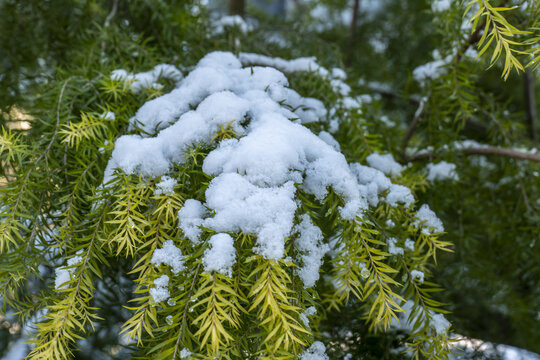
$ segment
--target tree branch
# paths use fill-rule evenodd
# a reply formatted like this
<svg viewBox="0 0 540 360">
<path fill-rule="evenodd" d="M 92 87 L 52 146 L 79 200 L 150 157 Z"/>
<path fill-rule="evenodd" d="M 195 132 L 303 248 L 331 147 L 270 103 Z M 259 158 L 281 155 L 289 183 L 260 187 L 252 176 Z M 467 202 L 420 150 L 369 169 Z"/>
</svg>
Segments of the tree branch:
<svg viewBox="0 0 540 360">
<path fill-rule="evenodd" d="M 530 161 L 535 162 L 540 162 L 540 155 L 521 151 L 512 149 L 495 147 L 488 146 L 490 147 L 470 148 L 457 149 L 457 151 L 461 151 L 465 155 L 477 155 L 498 156 L 511 158 Z M 437 157 L 439 155 L 431 151 L 423 153 L 417 154 L 411 157 L 407 158 L 407 162 L 430 160 Z"/>
<path fill-rule="evenodd" d="M 414 115 L 413 121 L 411 123 L 408 128 L 404 138 L 402 142 L 402 154 L 404 158 L 405 156 L 405 151 L 412 136 L 423 114 L 425 106 L 425 99 L 421 99 L 418 107 Z"/>
</svg>

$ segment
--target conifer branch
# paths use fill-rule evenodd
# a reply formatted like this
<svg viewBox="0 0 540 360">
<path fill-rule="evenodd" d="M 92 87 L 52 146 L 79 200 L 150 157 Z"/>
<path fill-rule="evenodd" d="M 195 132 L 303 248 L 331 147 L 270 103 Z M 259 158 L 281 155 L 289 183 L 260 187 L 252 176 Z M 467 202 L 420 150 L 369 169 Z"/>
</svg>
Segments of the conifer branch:
<svg viewBox="0 0 540 360">
<path fill-rule="evenodd" d="M 199 274 L 202 264 L 200 261 L 195 270 L 195 272 L 186 300 L 186 304 L 185 304 L 182 316 L 181 325 L 177 338 L 176 338 L 174 350 L 172 358 L 174 360 L 176 360 L 178 355 L 179 355 L 181 338 L 185 335 L 185 331 L 187 323 L 187 316 L 190 303 L 195 287 L 195 285 L 198 280 Z"/>
</svg>

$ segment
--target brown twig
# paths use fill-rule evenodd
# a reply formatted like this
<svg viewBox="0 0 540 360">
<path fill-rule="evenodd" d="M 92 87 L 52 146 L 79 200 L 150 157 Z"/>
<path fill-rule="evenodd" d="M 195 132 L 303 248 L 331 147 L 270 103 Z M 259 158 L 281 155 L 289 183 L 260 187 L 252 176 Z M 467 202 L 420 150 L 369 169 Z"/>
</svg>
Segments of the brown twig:
<svg viewBox="0 0 540 360">
<path fill-rule="evenodd" d="M 535 162 L 540 162 L 540 155 L 507 148 L 502 148 L 489 146 L 485 147 L 473 148 L 475 147 L 459 149 L 457 150 L 460 151 L 464 154 L 469 156 L 474 155 L 499 156 Z M 417 154 L 411 157 L 407 158 L 408 162 L 420 161 L 429 160 L 437 157 L 438 155 L 432 152 L 422 152 L 424 153 Z"/>
<path fill-rule="evenodd" d="M 424 112 L 425 106 L 425 99 L 421 99 L 418 107 L 414 115 L 413 121 L 411 123 L 408 128 L 404 138 L 402 142 L 402 154 L 405 158 L 405 151 L 411 138 L 412 137 L 421 118 Z"/>
<path fill-rule="evenodd" d="M 104 23 L 103 29 L 106 30 L 110 25 L 111 20 L 113 19 L 117 11 L 118 5 L 118 0 L 114 0 L 112 9 L 110 13 L 108 15 Z M 101 43 L 101 53 L 102 57 L 104 56 L 105 52 L 106 42 L 104 38 Z"/>
</svg>

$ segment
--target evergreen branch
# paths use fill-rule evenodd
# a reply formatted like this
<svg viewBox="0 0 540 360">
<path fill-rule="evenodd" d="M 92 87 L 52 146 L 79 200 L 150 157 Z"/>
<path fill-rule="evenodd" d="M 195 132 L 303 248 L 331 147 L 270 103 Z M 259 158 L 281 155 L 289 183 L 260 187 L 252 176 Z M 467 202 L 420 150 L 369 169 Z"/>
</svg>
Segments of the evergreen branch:
<svg viewBox="0 0 540 360">
<path fill-rule="evenodd" d="M 490 46 L 494 39 L 496 45 L 490 61 L 492 67 L 504 51 L 505 57 L 504 67 L 502 77 L 506 80 L 513 68 L 518 72 L 525 70 L 514 54 L 524 54 L 525 52 L 516 49 L 515 46 L 524 45 L 509 39 L 517 35 L 529 34 L 529 32 L 520 30 L 509 24 L 507 20 L 499 13 L 510 10 L 512 8 L 500 7 L 493 7 L 488 0 L 471 0 L 467 8 L 467 13 L 475 2 L 480 6 L 478 10 L 471 19 L 475 29 L 480 18 L 484 16 L 485 20 L 484 32 L 478 41 L 478 46 L 480 49 L 478 56 L 481 56 Z"/>
<path fill-rule="evenodd" d="M 71 357 L 70 344 L 81 337 L 75 331 L 85 331 L 85 325 L 90 324 L 92 326 L 92 319 L 98 319 L 98 317 L 90 312 L 93 308 L 87 306 L 93 295 L 93 289 L 91 272 L 96 275 L 100 274 L 95 266 L 90 263 L 92 257 L 99 259 L 103 262 L 104 260 L 100 255 L 91 253 L 94 251 L 101 225 L 105 216 L 106 211 L 103 211 L 94 226 L 94 230 L 88 243 L 81 265 L 76 265 L 77 271 L 77 279 L 75 287 L 69 288 L 65 290 L 60 290 L 67 295 L 59 303 L 49 307 L 50 312 L 43 316 L 44 321 L 37 324 L 39 331 L 36 339 L 32 341 L 36 344 L 29 355 L 29 359 L 35 360 L 48 359 L 66 359 Z"/>
<path fill-rule="evenodd" d="M 366 282 L 363 297 L 364 301 L 378 288 L 376 298 L 371 306 L 368 317 L 373 321 L 373 326 L 382 322 L 384 328 L 387 329 L 389 326 L 392 318 L 397 319 L 396 312 L 403 311 L 394 299 L 404 301 L 404 299 L 396 293 L 391 290 L 390 285 L 394 285 L 398 286 L 401 285 L 388 275 L 398 272 L 382 261 L 388 254 L 369 245 L 368 241 L 377 244 L 381 243 L 367 238 L 360 232 L 356 235 L 359 237 L 362 246 L 367 256 L 368 270 L 371 269 L 370 274 Z M 376 314 L 374 318 L 371 315 Z M 361 231 L 364 229 L 357 229 Z"/>
<path fill-rule="evenodd" d="M 196 282 L 197 282 L 200 270 L 202 263 L 199 262 L 195 270 L 195 274 L 194 274 L 190 289 L 189 290 L 184 309 L 182 316 L 181 326 L 177 337 L 175 343 L 173 355 L 171 359 L 176 360 L 180 350 L 180 341 L 183 335 L 186 328 L 187 322 L 187 316 L 188 310 L 192 295 L 194 291 Z"/>
</svg>

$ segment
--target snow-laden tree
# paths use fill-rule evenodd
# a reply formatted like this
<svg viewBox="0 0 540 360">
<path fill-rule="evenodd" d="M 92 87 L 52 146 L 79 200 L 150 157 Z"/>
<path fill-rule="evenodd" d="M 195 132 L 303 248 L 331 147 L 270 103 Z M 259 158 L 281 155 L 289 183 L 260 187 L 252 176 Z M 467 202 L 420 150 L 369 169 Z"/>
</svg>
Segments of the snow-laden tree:
<svg viewBox="0 0 540 360">
<path fill-rule="evenodd" d="M 427 280 L 429 264 L 439 249 L 446 250 L 450 243 L 438 240 L 443 225 L 427 205 L 416 205 L 406 172 L 389 154 L 369 153 L 364 164 L 348 163 L 328 130 L 357 120 L 359 103 L 349 95 L 342 69 L 328 71 L 310 58 L 287 60 L 246 53 L 213 52 L 203 57 L 185 77 L 172 65 L 159 65 L 144 74 L 117 69 L 90 89 L 100 94 L 75 120 L 48 122 L 41 145 L 29 143 L 27 137 L 4 132 L 6 161 L 15 169 L 26 169 L 11 181 L 4 198 L 1 246 L 19 280 L 7 286 L 13 306 L 25 301 L 16 290 L 23 280 L 38 275 L 40 263 L 56 267 L 54 274 L 41 274 L 49 288 L 31 309 L 42 312 L 30 359 L 68 358 L 75 341 L 103 319 L 93 299 L 99 300 L 101 283 L 106 280 L 110 263 L 121 261 L 126 269 L 125 290 L 133 294 L 125 305 L 130 312 L 120 331 L 137 345 L 139 354 L 153 358 L 243 358 L 247 357 L 280 358 L 323 356 L 324 347 L 315 341 L 318 320 L 328 308 L 338 308 L 351 301 L 364 303 L 366 321 L 374 329 L 386 329 L 400 318 L 412 327 L 411 346 L 415 352 L 444 357 L 448 349 L 447 336 L 448 322 L 430 293 L 439 289 Z M 329 110 L 318 99 L 300 96 L 290 85 L 284 73 L 302 72 L 304 77 L 318 77 L 336 91 L 336 101 Z M 173 83 L 173 89 L 140 105 L 130 100 L 135 92 L 150 95 L 163 88 L 161 78 Z M 80 90 L 80 81 L 68 78 L 63 83 L 56 108 L 61 112 L 72 100 L 66 91 L 72 86 Z M 377 146 L 367 139 L 366 153 Z M 46 187 L 38 177 L 48 178 Z"/>
</svg>

